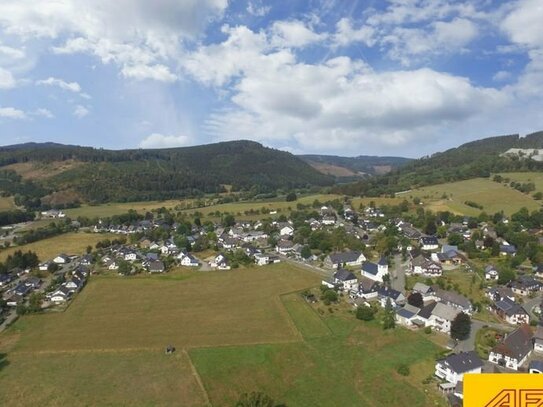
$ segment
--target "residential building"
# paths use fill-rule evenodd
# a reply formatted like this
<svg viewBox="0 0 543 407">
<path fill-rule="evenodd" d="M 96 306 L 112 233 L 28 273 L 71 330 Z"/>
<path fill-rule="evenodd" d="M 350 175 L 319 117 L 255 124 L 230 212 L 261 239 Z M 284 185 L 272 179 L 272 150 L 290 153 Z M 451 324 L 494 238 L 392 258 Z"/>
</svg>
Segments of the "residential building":
<svg viewBox="0 0 543 407">
<path fill-rule="evenodd" d="M 525 324 L 516 329 L 515 331 L 509 334 L 497 345 L 492 349 L 489 355 L 489 362 L 514 370 L 518 370 L 520 366 L 524 364 L 527 360 L 532 351 L 533 347 L 532 343 L 533 335 L 530 326 Z"/>
<path fill-rule="evenodd" d="M 463 381 L 464 374 L 476 374 L 482 372 L 483 362 L 474 351 L 468 351 L 450 355 L 445 358 L 438 361 L 435 366 L 435 375 L 439 378 L 455 385 L 459 382 Z"/>
</svg>

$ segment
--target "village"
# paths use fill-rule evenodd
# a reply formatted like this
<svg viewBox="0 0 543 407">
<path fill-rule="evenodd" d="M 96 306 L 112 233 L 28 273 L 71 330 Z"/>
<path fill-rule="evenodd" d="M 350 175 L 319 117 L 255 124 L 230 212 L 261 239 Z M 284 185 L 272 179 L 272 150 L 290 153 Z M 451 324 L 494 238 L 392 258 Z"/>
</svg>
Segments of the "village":
<svg viewBox="0 0 543 407">
<path fill-rule="evenodd" d="M 86 229 L 86 233 L 116 235 L 116 239 L 104 239 L 81 255 L 64 254 L 61 247 L 56 258 L 45 259 L 33 268 L 14 268 L 0 275 L 3 305 L 1 330 L 12 323 L 19 314 L 36 311 L 36 301 L 40 311 L 53 312 L 65 309 L 84 287 L 90 275 L 97 273 L 112 273 L 127 277 L 141 273 L 160 274 L 179 267 L 201 272 L 218 271 L 233 272 L 240 267 L 260 267 L 283 262 L 295 264 L 322 275 L 322 286 L 307 297 L 314 301 L 333 290 L 332 301 L 345 301 L 353 310 L 368 309 L 374 314 L 392 311 L 394 326 L 438 335 L 451 354 L 436 362 L 435 373 L 438 388 L 449 398 L 462 399 L 462 378 L 465 373 L 498 372 L 520 372 L 543 373 L 543 327 L 539 323 L 543 293 L 543 264 L 519 264 L 511 270 L 518 249 L 496 231 L 511 221 L 504 216 L 496 222 L 464 218 L 449 222 L 435 218 L 437 229 L 433 234 L 424 233 L 428 226 L 418 227 L 389 207 L 381 209 L 373 205 L 356 210 L 346 203 L 315 203 L 312 208 L 300 208 L 289 217 L 276 212 L 253 221 L 237 221 L 229 213 L 220 222 L 179 223 L 158 215 L 117 225 L 101 220 Z M 56 218 L 66 217 L 60 210 L 41 214 Z M 459 334 L 458 330 L 462 320 L 468 323 L 467 333 Z M 540 231 L 523 229 L 520 233 L 531 234 L 538 240 Z M 473 253 L 488 253 L 479 257 Z"/>
</svg>

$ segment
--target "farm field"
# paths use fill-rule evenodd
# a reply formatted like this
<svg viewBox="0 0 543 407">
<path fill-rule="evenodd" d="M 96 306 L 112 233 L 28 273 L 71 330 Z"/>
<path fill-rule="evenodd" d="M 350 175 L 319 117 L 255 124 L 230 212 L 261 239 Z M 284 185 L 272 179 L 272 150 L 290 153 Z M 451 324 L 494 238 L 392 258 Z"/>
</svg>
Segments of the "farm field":
<svg viewBox="0 0 543 407">
<path fill-rule="evenodd" d="M 169 200 L 165 201 L 152 201 L 140 202 L 118 203 L 110 203 L 99 205 L 83 205 L 77 208 L 73 208 L 65 210 L 67 216 L 75 219 L 79 216 L 83 216 L 91 218 L 98 217 L 108 217 L 127 213 L 130 210 L 135 210 L 142 213 L 163 207 L 168 208 L 173 208 L 183 202 L 187 202 L 188 201 L 176 200 Z"/>
<path fill-rule="evenodd" d="M 490 179 L 477 178 L 469 180 L 431 186 L 422 188 L 399 194 L 396 196 L 410 200 L 415 197 L 419 197 L 427 209 L 435 211 L 443 211 L 447 210 L 456 213 L 471 216 L 477 216 L 482 210 L 465 205 L 465 201 L 471 201 L 483 206 L 483 210 L 489 214 L 492 214 L 503 210 L 506 215 L 510 215 L 523 207 L 527 208 L 531 211 L 540 208 L 540 204 L 529 196 L 504 185 L 494 182 Z"/>
<path fill-rule="evenodd" d="M 110 275 L 94 276 L 66 312 L 23 317 L 0 336 L 0 354 L 5 354 L 5 362 L 0 365 L 0 405 L 24 405 L 60 406 L 65 405 L 206 406 L 232 406 L 242 392 L 262 391 L 290 406 L 395 405 L 397 401 L 412 406 L 442 405 L 443 401 L 434 391 L 434 383 L 425 387 L 420 381 L 431 374 L 435 355 L 440 349 L 421 334 L 401 329 L 384 333 L 378 322 L 362 323 L 347 312 L 319 312 L 294 292 L 319 285 L 320 276 L 284 263 L 263 268 L 240 269 L 228 272 L 174 272 L 159 276 L 141 276 L 125 278 Z M 413 374 L 406 378 L 396 373 L 397 366 L 404 363 L 411 366 Z M 169 357 L 162 352 L 168 343 L 176 346 L 177 352 Z"/>
<path fill-rule="evenodd" d="M 0 250 L 0 261 L 4 261 L 7 256 L 17 250 L 28 251 L 34 251 L 42 261 L 48 260 L 61 253 L 69 255 L 78 254 L 83 254 L 88 246 L 94 246 L 99 240 L 110 239 L 118 237 L 117 235 L 107 234 L 73 233 L 64 234 L 32 243 Z"/>
<path fill-rule="evenodd" d="M 0 211 L 5 211 L 13 209 L 17 208 L 14 202 L 13 197 L 0 197 Z"/>
</svg>

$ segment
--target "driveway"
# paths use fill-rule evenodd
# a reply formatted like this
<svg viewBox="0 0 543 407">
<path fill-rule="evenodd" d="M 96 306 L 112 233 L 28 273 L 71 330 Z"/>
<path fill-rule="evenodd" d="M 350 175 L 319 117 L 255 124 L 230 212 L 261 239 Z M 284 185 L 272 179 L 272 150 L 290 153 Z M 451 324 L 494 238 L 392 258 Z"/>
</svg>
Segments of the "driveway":
<svg viewBox="0 0 543 407">
<path fill-rule="evenodd" d="M 470 351 L 475 350 L 475 344 L 477 333 L 485 326 L 505 331 L 511 331 L 515 329 L 515 327 L 506 324 L 502 324 L 489 322 L 485 322 L 477 320 L 472 319 L 471 330 L 469 338 L 463 341 L 459 341 L 454 349 L 457 352 L 466 352 Z"/>
</svg>

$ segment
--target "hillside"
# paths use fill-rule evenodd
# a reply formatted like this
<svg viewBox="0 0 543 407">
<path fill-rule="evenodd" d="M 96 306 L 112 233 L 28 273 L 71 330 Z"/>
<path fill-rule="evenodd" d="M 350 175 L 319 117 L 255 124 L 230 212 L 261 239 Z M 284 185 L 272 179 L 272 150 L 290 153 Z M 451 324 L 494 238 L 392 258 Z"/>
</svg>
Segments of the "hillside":
<svg viewBox="0 0 543 407">
<path fill-rule="evenodd" d="M 231 185 L 234 191 L 242 190 L 257 193 L 266 193 L 280 188 L 287 189 L 299 187 L 332 185 L 333 180 L 317 171 L 303 161 L 289 153 L 265 147 L 255 142 L 247 141 L 233 141 L 192 147 L 150 150 L 106 150 L 87 147 L 69 146 L 50 143 L 42 144 L 31 143 L 0 148 L 0 190 L 6 195 L 19 195 L 18 203 L 30 206 L 38 206 L 36 201 L 53 193 L 61 193 L 85 202 L 96 203 L 102 202 L 170 199 L 224 191 L 224 185 Z"/>
<path fill-rule="evenodd" d="M 391 194 L 420 187 L 470 179 L 480 177 L 486 178 L 495 173 L 521 171 L 543 171 L 543 163 L 528 159 L 521 159 L 517 157 L 502 156 L 503 153 L 512 148 L 537 149 L 543 148 L 543 132 L 537 132 L 523 137 L 512 135 L 493 137 L 483 139 L 467 143 L 455 148 L 413 161 L 387 174 L 346 185 L 335 186 L 333 192 L 343 194 L 354 195 L 377 196 L 385 194 Z"/>
<path fill-rule="evenodd" d="M 411 159 L 400 157 L 356 156 L 358 157 L 345 157 L 326 155 L 299 155 L 300 158 L 322 173 L 333 176 L 340 180 L 343 180 L 350 177 L 355 178 L 364 177 L 368 175 L 378 175 L 385 174 L 408 163 Z"/>
</svg>

